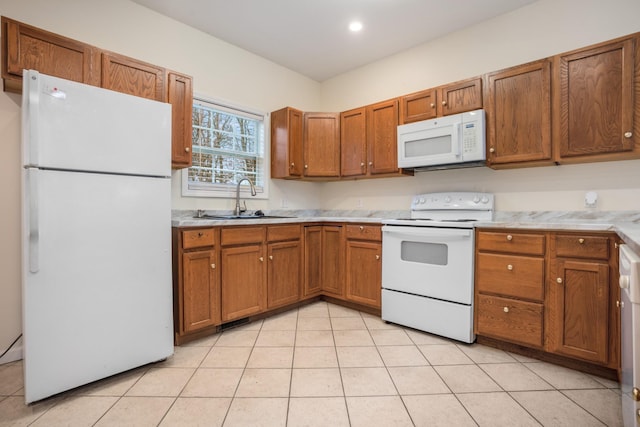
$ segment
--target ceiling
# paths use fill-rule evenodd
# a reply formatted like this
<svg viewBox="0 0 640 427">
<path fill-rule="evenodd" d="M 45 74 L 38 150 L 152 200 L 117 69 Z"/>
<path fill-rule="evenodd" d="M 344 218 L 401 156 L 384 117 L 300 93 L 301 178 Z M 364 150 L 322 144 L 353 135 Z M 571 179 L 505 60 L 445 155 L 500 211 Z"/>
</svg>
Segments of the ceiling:
<svg viewBox="0 0 640 427">
<path fill-rule="evenodd" d="M 302 74 L 320 82 L 340 74 L 488 19 L 521 7 L 536 0 L 245 0 L 132 0 L 137 3 Z M 364 26 L 361 32 L 353 33 L 347 29 L 351 20 L 360 20 Z"/>
</svg>

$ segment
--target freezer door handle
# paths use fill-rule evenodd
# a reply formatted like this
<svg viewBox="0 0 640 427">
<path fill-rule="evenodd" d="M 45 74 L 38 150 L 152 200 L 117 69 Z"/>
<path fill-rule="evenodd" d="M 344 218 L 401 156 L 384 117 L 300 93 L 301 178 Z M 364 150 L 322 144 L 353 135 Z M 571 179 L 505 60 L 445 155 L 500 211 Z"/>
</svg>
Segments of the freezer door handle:
<svg viewBox="0 0 640 427">
<path fill-rule="evenodd" d="M 28 98 L 28 102 L 23 110 L 23 122 L 28 116 L 28 124 L 25 130 L 27 133 L 25 143 L 28 144 L 28 165 L 39 165 L 39 149 L 38 130 L 40 94 L 40 81 L 38 72 L 29 70 L 25 70 L 25 76 L 28 82 L 28 92 L 26 95 Z"/>
<path fill-rule="evenodd" d="M 39 217 L 38 194 L 38 182 L 39 174 L 37 169 L 27 170 L 27 177 L 29 189 L 29 227 L 28 232 L 29 250 L 29 271 L 36 274 L 39 270 Z"/>
</svg>

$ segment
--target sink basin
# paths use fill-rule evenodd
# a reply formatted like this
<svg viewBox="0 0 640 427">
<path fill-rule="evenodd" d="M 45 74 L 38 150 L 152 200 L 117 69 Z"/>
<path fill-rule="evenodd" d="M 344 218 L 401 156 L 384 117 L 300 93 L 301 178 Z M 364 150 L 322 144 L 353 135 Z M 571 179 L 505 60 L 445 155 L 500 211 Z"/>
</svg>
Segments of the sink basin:
<svg viewBox="0 0 640 427">
<path fill-rule="evenodd" d="M 206 214 L 200 217 L 194 216 L 195 219 L 209 219 L 230 220 L 251 219 L 255 220 L 260 219 L 266 219 L 287 218 L 296 218 L 289 216 L 265 215 L 258 216 L 254 215 L 239 215 L 241 216 L 233 215 L 210 215 Z"/>
</svg>

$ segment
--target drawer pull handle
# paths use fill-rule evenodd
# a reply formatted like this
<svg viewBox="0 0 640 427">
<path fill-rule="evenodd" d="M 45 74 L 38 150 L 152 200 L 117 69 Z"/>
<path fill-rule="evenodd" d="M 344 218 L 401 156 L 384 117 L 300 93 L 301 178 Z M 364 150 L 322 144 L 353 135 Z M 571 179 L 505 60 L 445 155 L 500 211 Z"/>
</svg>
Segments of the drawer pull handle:
<svg viewBox="0 0 640 427">
<path fill-rule="evenodd" d="M 264 258 L 263 257 L 259 257 L 259 261 L 262 262 L 264 261 Z"/>
<path fill-rule="evenodd" d="M 212 265 L 211 263 L 211 268 L 214 269 L 216 268 L 216 264 L 214 262 Z"/>
<path fill-rule="evenodd" d="M 380 259 L 380 255 L 377 255 L 375 256 L 377 261 L 378 260 Z"/>
<path fill-rule="evenodd" d="M 507 235 L 506 238 L 508 241 L 512 241 L 513 237 L 512 235 Z"/>
<path fill-rule="evenodd" d="M 507 268 L 510 272 L 511 271 L 513 270 L 513 265 L 509 264 L 508 266 L 507 264 Z"/>
<path fill-rule="evenodd" d="M 269 257 L 269 260 L 273 260 L 273 256 L 271 254 Z"/>
<path fill-rule="evenodd" d="M 556 280 L 558 284 L 562 284 L 563 282 L 562 278 L 558 277 Z"/>
<path fill-rule="evenodd" d="M 584 244 L 585 240 L 584 238 L 579 238 L 578 241 L 580 244 Z"/>
<path fill-rule="evenodd" d="M 504 312 L 507 313 L 509 312 L 509 309 L 506 305 L 503 309 Z"/>
<path fill-rule="evenodd" d="M 200 237 L 198 238 L 203 237 L 204 233 L 202 232 L 198 232 L 198 237 Z"/>
</svg>

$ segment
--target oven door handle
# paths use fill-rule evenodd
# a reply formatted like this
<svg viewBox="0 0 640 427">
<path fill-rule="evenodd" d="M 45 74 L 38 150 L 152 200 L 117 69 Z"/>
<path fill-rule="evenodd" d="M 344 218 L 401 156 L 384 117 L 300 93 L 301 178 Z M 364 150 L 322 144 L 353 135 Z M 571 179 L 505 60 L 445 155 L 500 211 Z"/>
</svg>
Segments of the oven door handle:
<svg viewBox="0 0 640 427">
<path fill-rule="evenodd" d="M 427 238 L 436 237 L 440 239 L 456 239 L 460 238 L 471 237 L 473 230 L 459 229 L 446 229 L 423 227 L 407 227 L 385 226 L 382 229 L 384 239 L 384 234 L 395 237 L 401 237 L 410 240 L 415 240 L 422 237 Z"/>
</svg>

